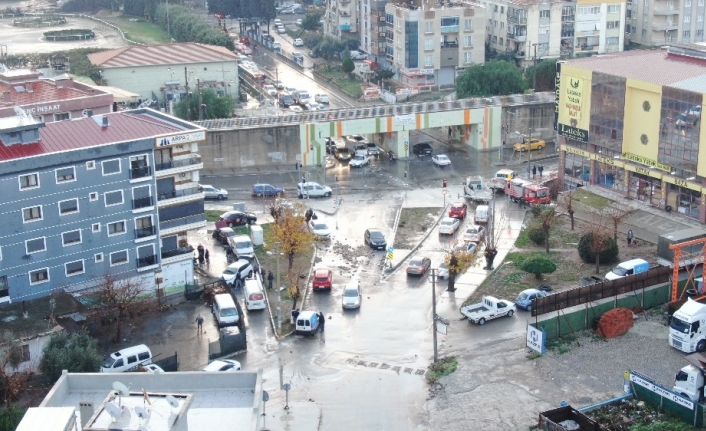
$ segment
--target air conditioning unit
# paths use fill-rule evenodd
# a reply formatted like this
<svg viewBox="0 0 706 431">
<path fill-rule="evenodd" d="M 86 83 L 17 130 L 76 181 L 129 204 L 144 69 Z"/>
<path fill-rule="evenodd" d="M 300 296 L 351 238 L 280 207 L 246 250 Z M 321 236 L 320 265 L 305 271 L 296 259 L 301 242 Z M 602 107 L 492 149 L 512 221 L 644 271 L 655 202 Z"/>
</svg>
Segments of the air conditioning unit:
<svg viewBox="0 0 706 431">
<path fill-rule="evenodd" d="M 187 174 L 185 173 L 181 173 L 180 176 L 182 178 L 186 178 L 187 176 Z"/>
<path fill-rule="evenodd" d="M 385 37 L 386 35 L 386 33 L 384 32 L 380 32 L 379 35 L 379 37 Z"/>
<path fill-rule="evenodd" d="M 384 16 L 380 16 L 379 19 L 379 21 L 383 22 L 385 21 L 385 17 Z"/>
</svg>

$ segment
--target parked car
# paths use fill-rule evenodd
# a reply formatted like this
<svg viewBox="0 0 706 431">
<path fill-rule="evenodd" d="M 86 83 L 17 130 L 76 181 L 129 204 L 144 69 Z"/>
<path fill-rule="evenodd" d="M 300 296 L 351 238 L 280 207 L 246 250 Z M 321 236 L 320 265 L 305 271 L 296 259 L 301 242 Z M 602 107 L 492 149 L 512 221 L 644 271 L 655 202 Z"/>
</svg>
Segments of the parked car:
<svg viewBox="0 0 706 431">
<path fill-rule="evenodd" d="M 380 230 L 374 228 L 366 229 L 364 236 L 364 240 L 365 244 L 370 246 L 371 248 L 381 250 L 385 250 L 387 246 L 386 239 L 384 235 Z"/>
<path fill-rule="evenodd" d="M 224 359 L 220 360 L 215 360 L 202 369 L 203 371 L 214 372 L 232 372 L 241 370 L 241 365 L 238 361 L 230 359 Z"/>
<path fill-rule="evenodd" d="M 297 24 L 295 25 L 302 26 L 303 20 L 301 19 L 297 19 L 295 23 Z"/>
<path fill-rule="evenodd" d="M 370 163 L 370 159 L 368 155 L 356 154 L 352 159 L 349 164 L 350 167 L 362 167 L 369 164 Z"/>
<path fill-rule="evenodd" d="M 350 58 L 354 61 L 366 60 L 368 55 L 358 50 L 354 50 L 349 52 Z"/>
<path fill-rule="evenodd" d="M 329 197 L 332 193 L 332 189 L 328 186 L 319 184 L 315 182 L 308 182 L 304 183 L 297 183 L 298 198 L 313 197 Z"/>
<path fill-rule="evenodd" d="M 412 148 L 412 151 L 414 155 L 423 156 L 431 155 L 433 151 L 432 146 L 428 143 L 417 143 L 419 144 L 415 144 Z"/>
<path fill-rule="evenodd" d="M 515 300 L 515 304 L 518 308 L 532 312 L 532 300 L 544 297 L 548 295 L 548 293 L 541 290 L 532 288 L 533 289 L 527 289 L 522 291 Z"/>
<path fill-rule="evenodd" d="M 222 245 L 229 245 L 229 239 L 236 236 L 236 232 L 232 228 L 228 227 L 221 227 L 223 228 L 218 228 L 213 231 L 212 237 L 218 241 Z"/>
<path fill-rule="evenodd" d="M 314 98 L 316 102 L 326 104 L 330 103 L 328 94 L 324 93 L 317 93 L 319 94 L 315 94 Z"/>
<path fill-rule="evenodd" d="M 281 48 L 281 43 L 277 41 L 273 42 L 272 46 L 274 50 L 280 50 Z"/>
<path fill-rule="evenodd" d="M 480 243 L 473 242 L 469 242 L 467 243 L 462 243 L 457 245 L 456 249 L 463 252 L 470 254 L 475 254 L 478 249 L 478 244 Z"/>
<path fill-rule="evenodd" d="M 319 218 L 315 219 L 309 220 L 309 226 L 311 230 L 316 238 L 326 240 L 330 239 L 331 234 L 330 229 L 327 223 Z"/>
<path fill-rule="evenodd" d="M 263 88 L 268 94 L 272 96 L 276 96 L 277 94 L 277 90 L 275 86 L 270 84 L 265 84 L 263 87 Z"/>
<path fill-rule="evenodd" d="M 257 217 L 253 214 L 235 210 L 224 213 L 220 216 L 220 220 L 226 221 L 229 227 L 246 225 L 252 224 L 257 221 Z"/>
<path fill-rule="evenodd" d="M 222 274 L 221 278 L 229 285 L 233 287 L 237 279 L 242 281 L 252 275 L 254 271 L 250 261 L 247 259 L 238 259 L 237 261 L 227 266 L 227 267 Z"/>
<path fill-rule="evenodd" d="M 286 33 L 286 28 L 285 30 L 284 26 L 280 25 L 281 26 L 277 26 L 276 29 L 277 33 L 282 34 Z"/>
<path fill-rule="evenodd" d="M 533 138 L 528 143 L 525 138 L 522 143 L 515 143 L 513 147 L 515 152 L 522 152 L 530 150 L 539 150 L 543 149 L 546 145 L 545 141 Z"/>
<path fill-rule="evenodd" d="M 295 105 L 291 105 L 290 107 L 289 105 L 289 110 L 294 113 L 302 113 L 303 111 L 302 107 Z"/>
<path fill-rule="evenodd" d="M 314 268 L 314 275 L 312 285 L 313 290 L 320 290 L 325 289 L 330 291 L 332 287 L 333 271 L 326 267 Z"/>
<path fill-rule="evenodd" d="M 469 225 L 466 229 L 464 233 L 464 237 L 463 238 L 464 242 L 473 242 L 475 243 L 483 241 L 485 234 L 485 228 L 481 226 L 477 225 Z"/>
<path fill-rule="evenodd" d="M 299 47 L 304 45 L 303 40 L 301 38 L 298 38 L 294 39 L 293 45 L 296 47 Z"/>
<path fill-rule="evenodd" d="M 319 330 L 321 326 L 321 322 L 319 322 L 319 312 L 314 310 L 307 310 L 299 312 L 297 316 L 295 326 L 295 335 L 311 335 L 316 334 Z"/>
<path fill-rule="evenodd" d="M 480 325 L 484 325 L 486 321 L 506 316 L 511 318 L 516 310 L 515 305 L 509 301 L 495 298 L 491 296 L 484 296 L 481 302 L 463 307 L 460 310 L 461 314 L 468 318 L 470 322 Z"/>
<path fill-rule="evenodd" d="M 273 25 L 276 26 L 283 25 L 282 21 L 280 20 L 282 19 L 277 18 L 275 20 L 274 18 Z"/>
<path fill-rule="evenodd" d="M 453 235 L 460 226 L 460 220 L 456 218 L 448 217 L 444 217 L 439 224 L 439 234 Z"/>
<path fill-rule="evenodd" d="M 255 184 L 252 189 L 252 196 L 259 197 L 265 196 L 270 197 L 278 197 L 284 195 L 284 189 L 282 188 L 276 187 L 269 184 Z"/>
<path fill-rule="evenodd" d="M 209 199 L 215 199 L 222 200 L 228 198 L 228 194 L 227 190 L 215 188 L 214 186 L 205 184 L 199 184 L 199 190 L 204 193 L 204 198 Z"/>
<path fill-rule="evenodd" d="M 431 262 L 430 258 L 426 257 L 415 257 L 410 260 L 407 266 L 406 271 L 408 275 L 423 275 L 429 270 L 431 266 Z"/>
<path fill-rule="evenodd" d="M 337 147 L 334 151 L 334 157 L 339 160 L 342 161 L 350 160 L 352 156 L 352 155 L 348 148 L 344 147 Z"/>
<path fill-rule="evenodd" d="M 437 269 L 436 274 L 439 279 L 444 279 L 448 278 L 449 274 L 449 269 L 447 265 L 443 262 L 442 262 L 438 265 Z"/>
<path fill-rule="evenodd" d="M 449 217 L 463 219 L 466 217 L 468 207 L 466 203 L 460 201 L 456 201 L 451 204 L 448 215 Z"/>
<path fill-rule="evenodd" d="M 355 309 L 360 308 L 362 300 L 362 294 L 360 286 L 357 281 L 351 281 L 344 286 L 342 297 L 342 309 Z"/>
<path fill-rule="evenodd" d="M 442 154 L 440 155 L 436 155 L 432 157 L 432 162 L 436 165 L 440 167 L 450 166 L 451 165 L 451 161 L 448 157 L 447 155 Z"/>
</svg>

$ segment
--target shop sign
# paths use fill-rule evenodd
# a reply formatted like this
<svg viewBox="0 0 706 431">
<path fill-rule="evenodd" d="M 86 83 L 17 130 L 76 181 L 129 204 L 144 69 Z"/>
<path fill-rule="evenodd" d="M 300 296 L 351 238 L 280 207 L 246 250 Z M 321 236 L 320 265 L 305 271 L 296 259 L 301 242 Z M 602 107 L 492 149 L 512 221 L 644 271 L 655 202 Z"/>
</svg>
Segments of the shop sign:
<svg viewBox="0 0 706 431">
<path fill-rule="evenodd" d="M 667 165 L 658 162 L 654 160 L 631 153 L 627 152 L 623 152 L 620 156 L 628 160 L 652 167 L 656 168 L 663 171 L 671 172 L 671 167 Z"/>
<path fill-rule="evenodd" d="M 160 147 L 200 141 L 205 140 L 206 134 L 205 130 L 196 132 L 182 134 L 163 137 L 156 139 L 156 146 Z"/>
<path fill-rule="evenodd" d="M 590 158 L 590 153 L 586 151 L 572 147 L 566 145 L 562 145 L 561 148 L 563 150 L 567 153 L 572 154 L 578 155 L 586 158 Z"/>
<path fill-rule="evenodd" d="M 693 183 L 686 180 L 677 178 L 670 176 L 664 176 L 663 180 L 668 183 L 681 187 L 700 192 L 704 193 L 706 189 L 702 189 L 702 186 L 699 184 Z"/>
<path fill-rule="evenodd" d="M 623 167 L 625 165 L 622 161 L 614 159 L 615 158 L 605 157 L 604 156 L 597 154 L 591 154 L 589 159 L 595 160 L 601 163 L 611 166 L 619 167 Z"/>
</svg>

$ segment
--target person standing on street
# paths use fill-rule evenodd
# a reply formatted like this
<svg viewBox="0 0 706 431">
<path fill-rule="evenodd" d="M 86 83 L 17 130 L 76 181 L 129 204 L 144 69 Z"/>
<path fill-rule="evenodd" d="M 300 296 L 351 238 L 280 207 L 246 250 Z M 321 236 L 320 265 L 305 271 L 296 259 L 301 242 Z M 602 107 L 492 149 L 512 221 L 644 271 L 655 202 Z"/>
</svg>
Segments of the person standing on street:
<svg viewBox="0 0 706 431">
<path fill-rule="evenodd" d="M 197 248 L 198 256 L 198 261 L 200 266 L 203 266 L 205 258 L 205 250 L 204 248 L 200 243 Z"/>
<path fill-rule="evenodd" d="M 542 177 L 544 168 L 543 169 L 543 165 L 540 165 L 538 169 L 540 175 L 540 179 Z"/>
<path fill-rule="evenodd" d="M 324 314 L 320 311 L 318 312 L 319 324 L 322 333 L 324 332 L 325 322 L 325 318 Z"/>
<path fill-rule="evenodd" d="M 266 271 L 264 267 L 260 267 L 260 273 L 262 282 L 264 283 L 266 279 Z"/>
<path fill-rule="evenodd" d="M 195 321 L 197 324 L 197 333 L 199 334 L 203 333 L 203 328 L 204 318 L 199 314 L 196 319 Z"/>
<path fill-rule="evenodd" d="M 533 165 L 532 170 L 533 178 L 537 177 L 536 176 L 537 170 L 536 165 Z"/>
<path fill-rule="evenodd" d="M 273 287 L 274 276 L 271 270 L 269 273 L 267 277 L 268 282 L 268 286 L 271 291 Z"/>
<path fill-rule="evenodd" d="M 207 267 L 210 267 L 210 253 L 208 249 L 205 249 L 204 253 L 204 257 L 205 261 Z"/>
<path fill-rule="evenodd" d="M 629 230 L 627 234 L 627 241 L 628 247 L 630 247 L 632 246 L 632 242 L 634 237 L 633 231 L 631 230 Z"/>
</svg>

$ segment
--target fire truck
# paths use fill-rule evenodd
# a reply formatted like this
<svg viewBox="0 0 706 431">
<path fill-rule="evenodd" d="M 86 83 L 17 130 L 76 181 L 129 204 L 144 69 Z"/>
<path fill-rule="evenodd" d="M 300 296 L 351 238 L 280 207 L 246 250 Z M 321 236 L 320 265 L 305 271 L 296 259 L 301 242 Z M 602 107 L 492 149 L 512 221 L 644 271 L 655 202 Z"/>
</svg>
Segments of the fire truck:
<svg viewBox="0 0 706 431">
<path fill-rule="evenodd" d="M 506 183 L 505 192 L 512 202 L 522 202 L 529 205 L 544 204 L 549 204 L 551 201 L 551 196 L 549 188 L 540 184 L 537 184 L 530 181 L 518 178 L 514 178 Z"/>
</svg>

